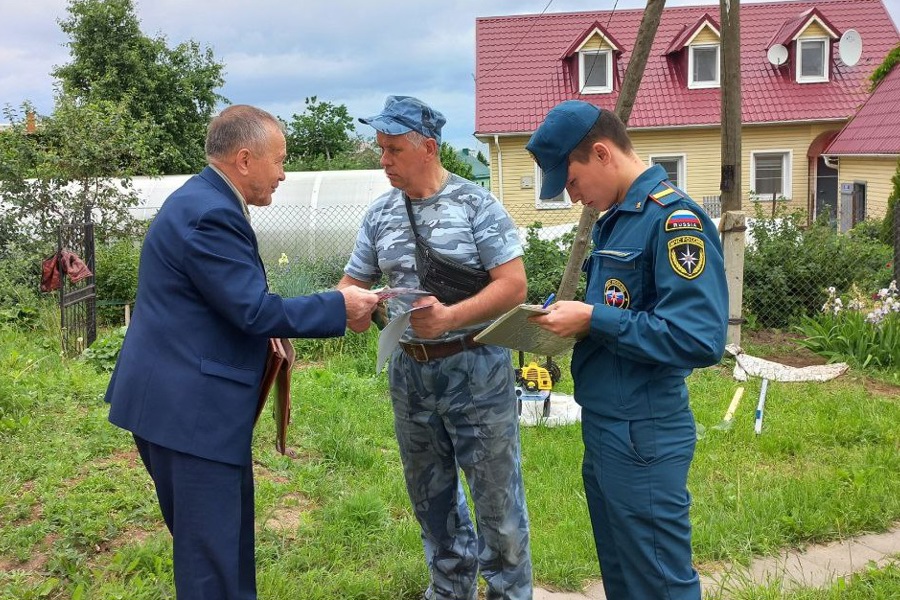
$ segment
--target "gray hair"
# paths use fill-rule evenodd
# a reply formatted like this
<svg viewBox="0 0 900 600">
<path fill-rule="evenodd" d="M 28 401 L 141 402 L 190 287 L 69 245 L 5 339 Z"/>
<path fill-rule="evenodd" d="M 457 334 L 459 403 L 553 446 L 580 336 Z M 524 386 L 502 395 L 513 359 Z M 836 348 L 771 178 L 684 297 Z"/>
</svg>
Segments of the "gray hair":
<svg viewBox="0 0 900 600">
<path fill-rule="evenodd" d="M 422 134 L 414 130 L 410 130 L 408 133 L 403 134 L 415 148 L 419 148 L 428 138 Z"/>
<path fill-rule="evenodd" d="M 207 160 L 222 159 L 242 148 L 249 148 L 255 150 L 261 150 L 267 142 L 272 126 L 283 132 L 284 125 L 268 112 L 249 105 L 234 105 L 226 108 L 209 123 L 205 145 Z"/>
</svg>

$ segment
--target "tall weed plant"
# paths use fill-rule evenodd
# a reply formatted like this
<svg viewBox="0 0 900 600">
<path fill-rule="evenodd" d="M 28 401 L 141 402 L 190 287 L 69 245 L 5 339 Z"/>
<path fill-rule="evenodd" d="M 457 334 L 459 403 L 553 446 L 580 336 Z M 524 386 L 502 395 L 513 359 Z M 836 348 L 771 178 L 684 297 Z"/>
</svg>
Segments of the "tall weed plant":
<svg viewBox="0 0 900 600">
<path fill-rule="evenodd" d="M 751 228 L 753 242 L 747 249 L 745 256 L 743 299 L 745 310 L 760 327 L 786 328 L 798 324 L 806 317 L 814 317 L 827 298 L 826 285 L 848 290 L 854 284 L 863 289 L 881 289 L 891 280 L 891 247 L 869 235 L 870 224 L 844 234 L 836 232 L 826 221 L 817 221 L 808 226 L 804 212 L 780 212 L 773 218 L 763 216 L 761 207 L 757 205 L 755 220 Z"/>
<path fill-rule="evenodd" d="M 846 361 L 859 368 L 875 367 L 883 369 L 900 369 L 900 298 L 896 281 L 892 281 L 889 286 L 868 297 L 864 295 L 854 286 L 851 290 L 846 304 L 834 287 L 828 288 L 828 299 L 817 316 L 804 318 L 802 324 L 796 328 L 806 337 L 799 343 L 832 361 Z"/>
</svg>

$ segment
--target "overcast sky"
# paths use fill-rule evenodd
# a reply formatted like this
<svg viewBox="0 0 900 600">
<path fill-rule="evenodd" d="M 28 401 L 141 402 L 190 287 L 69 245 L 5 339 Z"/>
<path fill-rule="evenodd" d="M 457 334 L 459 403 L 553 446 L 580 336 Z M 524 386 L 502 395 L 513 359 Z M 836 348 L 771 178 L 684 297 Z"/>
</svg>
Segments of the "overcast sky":
<svg viewBox="0 0 900 600">
<path fill-rule="evenodd" d="M 304 109 L 304 97 L 315 95 L 321 100 L 346 105 L 354 118 L 378 113 L 387 94 L 413 95 L 421 98 L 448 116 L 443 138 L 458 148 L 480 146 L 474 136 L 474 46 L 476 17 L 522 14 L 645 7 L 644 0 L 549 0 L 517 0 L 217 0 L 135 0 L 136 12 L 146 36 L 165 35 L 171 48 L 189 38 L 212 48 L 215 58 L 225 64 L 225 85 L 219 92 L 233 103 L 255 104 L 287 120 Z M 27 99 L 44 115 L 53 109 L 54 80 L 49 74 L 53 67 L 70 61 L 58 20 L 67 18 L 67 0 L 2 0 L 0 11 L 0 107 L 10 104 L 17 107 Z M 666 6 L 710 4 L 712 10 L 718 10 L 717 0 L 668 0 Z M 900 0 L 885 0 L 895 23 L 900 22 Z M 358 123 L 358 131 L 368 137 L 374 132 L 367 126 Z"/>
</svg>

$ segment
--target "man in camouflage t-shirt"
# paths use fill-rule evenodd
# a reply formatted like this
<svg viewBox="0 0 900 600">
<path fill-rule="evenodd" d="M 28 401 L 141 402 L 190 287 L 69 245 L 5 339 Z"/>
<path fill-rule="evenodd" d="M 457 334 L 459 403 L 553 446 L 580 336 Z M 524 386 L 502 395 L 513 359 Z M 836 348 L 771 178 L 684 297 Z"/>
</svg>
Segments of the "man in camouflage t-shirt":
<svg viewBox="0 0 900 600">
<path fill-rule="evenodd" d="M 487 600 L 525 600 L 533 597 L 528 519 L 523 486 L 514 375 L 508 349 L 474 343 L 472 337 L 494 318 L 522 302 L 527 291 L 521 244 L 515 227 L 505 210 L 488 191 L 445 170 L 440 161 L 440 132 L 445 117 L 413 97 L 389 96 L 381 114 L 360 121 L 374 127 L 382 155 L 381 163 L 394 189 L 375 200 L 369 207 L 339 287 L 354 285 L 369 288 L 384 275 L 391 287 L 422 288 L 416 269 L 415 241 L 405 201 L 408 197 L 418 233 L 434 251 L 459 263 L 489 272 L 491 281 L 475 295 L 449 306 L 432 297 L 417 299 L 415 306 L 431 305 L 412 312 L 410 324 L 391 360 L 389 378 L 396 432 L 409 496 L 421 529 L 430 582 L 424 597 L 430 600 L 476 600 L 479 570 L 487 583 Z M 477 512 L 477 534 L 470 517 L 459 475 L 460 467 L 465 474 Z M 409 308 L 409 297 L 390 300 L 391 317 Z"/>
</svg>

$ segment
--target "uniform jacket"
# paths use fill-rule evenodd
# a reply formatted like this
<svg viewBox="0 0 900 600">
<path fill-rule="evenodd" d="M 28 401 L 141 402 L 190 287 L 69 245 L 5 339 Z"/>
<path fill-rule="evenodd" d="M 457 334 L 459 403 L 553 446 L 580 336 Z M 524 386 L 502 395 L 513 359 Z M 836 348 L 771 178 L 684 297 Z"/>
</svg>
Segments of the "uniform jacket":
<svg viewBox="0 0 900 600">
<path fill-rule="evenodd" d="M 586 302 L 593 305 L 589 335 L 574 346 L 572 365 L 576 400 L 585 408 L 604 416 L 629 420 L 662 417 L 689 406 L 685 380 L 693 368 L 716 364 L 723 355 L 727 328 L 728 300 L 722 251 L 717 228 L 702 209 L 668 181 L 663 167 L 653 166 L 637 178 L 622 201 L 597 220 L 593 232 L 594 249 L 585 264 L 587 276 Z"/>
<path fill-rule="evenodd" d="M 342 335 L 346 322 L 345 304 L 339 291 L 294 298 L 282 298 L 268 292 L 264 268 L 258 254 L 257 240 L 235 194 L 215 171 L 208 167 L 172 194 L 164 203 L 147 232 L 141 253 L 135 310 L 105 397 L 111 403 L 110 422 L 161 446 L 200 457 L 238 465 L 249 465 L 253 423 L 269 337 L 321 337 Z"/>
</svg>

